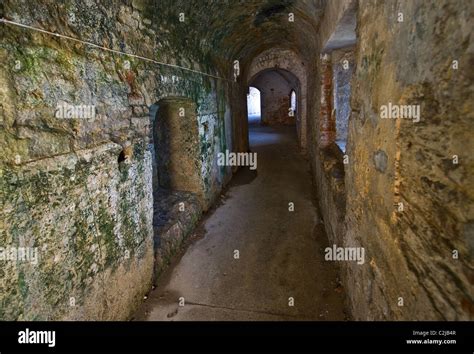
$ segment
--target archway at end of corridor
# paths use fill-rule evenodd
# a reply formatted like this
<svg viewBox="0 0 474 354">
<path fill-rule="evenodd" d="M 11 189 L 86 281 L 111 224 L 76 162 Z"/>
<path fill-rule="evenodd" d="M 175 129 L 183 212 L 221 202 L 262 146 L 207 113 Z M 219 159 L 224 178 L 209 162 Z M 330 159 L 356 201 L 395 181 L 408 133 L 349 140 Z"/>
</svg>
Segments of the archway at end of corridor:
<svg viewBox="0 0 474 354">
<path fill-rule="evenodd" d="M 250 146 L 258 144 L 269 143 L 278 137 L 286 136 L 290 139 L 293 135 L 296 142 L 298 138 L 297 132 L 300 128 L 301 120 L 299 107 L 301 102 L 299 103 L 301 87 L 299 79 L 291 72 L 287 70 L 279 68 L 269 68 L 260 71 L 248 80 L 247 108 L 249 127 L 249 140 Z"/>
<path fill-rule="evenodd" d="M 281 125 L 297 125 L 300 121 L 298 114 L 297 108 L 299 104 L 298 100 L 301 87 L 299 80 L 294 74 L 287 70 L 279 68 L 272 68 L 263 70 L 254 75 L 249 81 L 249 93 L 247 97 L 247 105 L 249 121 L 251 124 L 255 119 L 259 108 L 260 121 L 262 125 L 276 126 Z M 257 100 L 261 100 L 258 108 Z"/>
</svg>

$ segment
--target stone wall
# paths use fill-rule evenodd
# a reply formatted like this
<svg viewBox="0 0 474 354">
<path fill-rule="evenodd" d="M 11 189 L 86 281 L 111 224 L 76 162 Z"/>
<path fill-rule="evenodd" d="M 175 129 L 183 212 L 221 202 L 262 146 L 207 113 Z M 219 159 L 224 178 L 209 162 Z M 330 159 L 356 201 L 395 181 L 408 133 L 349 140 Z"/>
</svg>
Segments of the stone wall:
<svg viewBox="0 0 474 354">
<path fill-rule="evenodd" d="M 1 296 L 0 319 L 40 320 L 69 319 L 125 319 L 142 298 L 135 294 L 142 294 L 149 289 L 153 258 L 152 230 L 151 157 L 142 144 L 134 146 L 134 161 L 118 163 L 116 159 L 122 148 L 114 143 L 106 143 L 91 149 L 85 149 L 55 157 L 42 159 L 9 169 L 2 169 L 1 188 L 2 211 L 0 245 L 8 250 L 14 247 L 24 247 L 37 252 L 37 259 L 3 260 L 1 270 Z"/>
<path fill-rule="evenodd" d="M 473 60 L 470 20 L 474 13 L 472 2 L 439 1 L 435 4 L 424 1 L 359 1 L 357 12 L 357 40 L 352 88 L 346 164 L 331 152 L 333 148 L 313 149 L 312 160 L 322 209 L 330 209 L 323 213 L 330 239 L 346 247 L 364 247 L 366 262 L 362 266 L 352 262 L 342 262 L 343 276 L 353 317 L 362 320 L 373 319 L 472 320 L 474 316 L 473 268 L 472 251 L 473 190 L 471 174 L 474 169 L 473 158 L 469 152 L 473 150 L 473 78 L 470 64 Z M 420 105 L 420 119 L 382 119 L 381 108 L 390 103 L 396 105 Z M 331 188 L 340 169 L 333 170 L 340 162 L 344 168 L 343 196 L 346 202 L 337 207 L 340 188 Z M 338 19 L 333 10 L 339 6 L 331 3 L 329 14 Z M 345 223 L 334 221 L 334 215 L 343 216 Z M 319 81 L 325 70 L 319 69 L 316 77 Z M 322 133 L 313 131 L 315 139 Z"/>
<path fill-rule="evenodd" d="M 0 148 L 2 152 L 0 159 L 0 246 L 6 249 L 22 247 L 38 248 L 39 262 L 2 261 L 0 284 L 0 319 L 127 319 L 150 288 L 153 274 L 153 209 L 152 184 L 154 147 L 151 127 L 156 115 L 149 112 L 161 98 L 171 96 L 187 97 L 195 103 L 197 126 L 195 137 L 200 156 L 200 176 L 204 192 L 204 205 L 215 198 L 230 175 L 230 170 L 216 165 L 216 153 L 233 145 L 227 83 L 201 74 L 158 64 L 151 60 L 181 65 L 212 74 L 210 61 L 197 45 L 185 47 L 170 34 L 170 28 L 179 27 L 178 18 L 150 7 L 147 1 L 125 2 L 119 5 L 112 1 L 72 1 L 64 3 L 39 2 L 33 7 L 29 1 L 6 1 L 1 8 L 6 19 L 76 38 L 115 50 L 135 54 L 150 60 L 114 53 L 82 43 L 2 23 L 0 60 L 7 65 L 0 71 Z M 85 116 L 83 111 L 73 111 L 71 116 L 57 114 L 58 105 L 94 107 L 93 116 Z"/>
</svg>

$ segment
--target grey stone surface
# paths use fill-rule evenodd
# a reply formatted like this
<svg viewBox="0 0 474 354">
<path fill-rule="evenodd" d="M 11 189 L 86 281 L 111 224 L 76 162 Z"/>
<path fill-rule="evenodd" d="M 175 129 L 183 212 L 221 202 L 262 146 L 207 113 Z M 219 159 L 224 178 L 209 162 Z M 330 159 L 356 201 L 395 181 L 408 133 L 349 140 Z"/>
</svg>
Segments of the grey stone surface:
<svg viewBox="0 0 474 354">
<path fill-rule="evenodd" d="M 388 158 L 387 154 L 382 150 L 377 150 L 373 155 L 373 161 L 376 170 L 383 173 L 385 172 L 387 168 Z"/>
</svg>

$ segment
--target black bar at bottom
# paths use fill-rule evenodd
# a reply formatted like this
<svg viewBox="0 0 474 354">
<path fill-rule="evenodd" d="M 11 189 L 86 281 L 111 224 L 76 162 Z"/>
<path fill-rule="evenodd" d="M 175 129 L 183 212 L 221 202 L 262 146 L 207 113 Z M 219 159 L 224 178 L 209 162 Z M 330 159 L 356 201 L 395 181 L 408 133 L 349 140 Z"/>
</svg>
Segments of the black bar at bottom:
<svg viewBox="0 0 474 354">
<path fill-rule="evenodd" d="M 74 352 L 127 352 L 131 353 L 148 352 L 162 353 L 167 352 L 287 352 L 295 353 L 299 352 L 394 353 L 421 352 L 444 353 L 474 353 L 474 322 L 0 322 L 0 353 L 21 352 L 49 352 L 53 353 Z M 30 343 L 40 340 L 44 343 Z M 52 332 L 44 331 L 54 331 L 54 344 Z"/>
</svg>

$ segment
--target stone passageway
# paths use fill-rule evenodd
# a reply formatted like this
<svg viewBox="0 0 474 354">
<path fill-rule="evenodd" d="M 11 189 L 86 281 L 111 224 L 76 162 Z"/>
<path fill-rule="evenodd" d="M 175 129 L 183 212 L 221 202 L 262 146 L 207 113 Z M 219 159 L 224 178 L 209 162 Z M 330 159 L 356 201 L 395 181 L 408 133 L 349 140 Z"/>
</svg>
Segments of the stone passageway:
<svg viewBox="0 0 474 354">
<path fill-rule="evenodd" d="M 474 320 L 474 116 L 473 36 L 474 1 L 430 0 L 225 0 L 29 1 L 3 0 L 0 6 L 0 214 L 0 320 L 243 320 L 340 320 L 371 321 Z M 252 161 L 230 161 L 229 155 L 251 158 L 257 153 L 257 169 L 252 169 Z"/>
<path fill-rule="evenodd" d="M 135 318 L 143 320 L 341 320 L 345 318 L 343 310 L 343 295 L 334 263 L 324 261 L 324 249 L 328 244 L 321 219 L 312 200 L 313 192 L 307 162 L 298 151 L 295 127 L 263 127 L 254 122 L 250 128 L 250 144 L 252 151 L 258 154 L 258 167 L 256 172 L 249 169 L 241 169 L 233 179 L 222 203 L 203 221 L 204 235 L 190 246 L 179 262 L 160 281 L 158 286 L 150 295 Z M 184 306 L 179 306 L 180 297 L 184 297 Z M 294 211 L 290 211 L 289 203 L 294 203 Z M 289 306 L 290 298 L 294 298 L 294 306 Z M 234 258 L 235 249 L 239 254 L 239 259 Z"/>
</svg>

